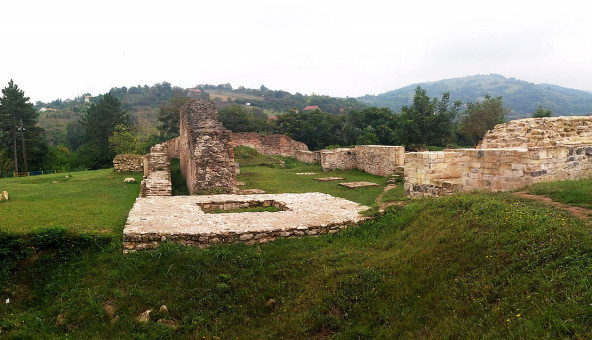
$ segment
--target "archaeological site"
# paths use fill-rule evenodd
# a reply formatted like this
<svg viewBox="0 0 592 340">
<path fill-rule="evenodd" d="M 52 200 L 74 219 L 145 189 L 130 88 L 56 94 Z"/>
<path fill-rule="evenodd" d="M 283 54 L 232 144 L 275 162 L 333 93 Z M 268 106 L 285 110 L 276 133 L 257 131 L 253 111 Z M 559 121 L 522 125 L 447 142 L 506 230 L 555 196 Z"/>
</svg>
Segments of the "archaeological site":
<svg viewBox="0 0 592 340">
<path fill-rule="evenodd" d="M 152 147 L 150 153 L 142 157 L 135 155 L 118 155 L 114 160 L 115 171 L 144 171 L 144 178 L 141 185 L 141 193 L 130 213 L 124 231 L 124 253 L 155 248 L 165 241 L 202 247 L 211 245 L 241 242 L 246 244 L 263 243 L 282 237 L 300 236 L 333 233 L 346 226 L 366 219 L 360 213 L 368 208 L 357 203 L 320 193 L 296 194 L 248 194 L 236 188 L 237 165 L 234 160 L 233 147 L 241 145 L 252 147 L 262 154 L 291 157 L 306 163 L 318 163 L 323 171 L 358 169 L 374 175 L 387 177 L 404 170 L 404 193 L 411 197 L 441 196 L 460 191 L 484 190 L 490 192 L 515 190 L 537 182 L 584 177 L 592 175 L 592 116 L 521 119 L 498 125 L 473 149 L 448 149 L 437 152 L 406 152 L 403 146 L 360 145 L 352 148 L 312 151 L 304 144 L 284 135 L 263 136 L 256 133 L 232 133 L 220 124 L 214 102 L 203 100 L 192 100 L 182 109 L 180 117 L 180 136 Z M 178 158 L 191 196 L 172 196 L 170 158 Z M 271 207 L 273 211 L 249 212 L 234 212 L 242 208 Z M 320 181 L 340 181 L 341 177 L 317 178 Z M 339 183 L 355 189 L 358 183 Z"/>
</svg>

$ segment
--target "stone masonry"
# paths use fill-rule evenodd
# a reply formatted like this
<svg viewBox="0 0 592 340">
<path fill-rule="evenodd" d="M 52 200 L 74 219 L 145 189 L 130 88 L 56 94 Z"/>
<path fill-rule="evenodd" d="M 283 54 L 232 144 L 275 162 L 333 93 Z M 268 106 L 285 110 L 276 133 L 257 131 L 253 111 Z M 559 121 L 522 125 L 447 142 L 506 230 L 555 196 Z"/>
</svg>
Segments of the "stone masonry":
<svg viewBox="0 0 592 340">
<path fill-rule="evenodd" d="M 349 169 L 358 169 L 374 175 L 383 176 L 388 176 L 394 173 L 397 167 L 404 165 L 405 159 L 405 150 L 403 146 L 362 145 L 351 148 L 340 148 L 332 150 L 320 150 L 320 163 L 323 171 L 328 171 L 336 169 L 348 170 Z"/>
<path fill-rule="evenodd" d="M 247 146 L 256 149 L 259 153 L 267 155 L 277 155 L 295 158 L 295 153 L 298 151 L 308 151 L 308 147 L 304 143 L 296 141 L 285 135 L 277 134 L 267 136 L 261 135 L 255 132 L 245 132 L 241 133 L 233 133 L 232 137 L 233 145 L 236 146 Z"/>
<path fill-rule="evenodd" d="M 562 117 L 522 119 L 499 125 L 489 131 L 476 149 L 460 149 L 441 152 L 418 152 L 406 154 L 405 175 L 405 192 L 412 197 L 429 196 L 441 196 L 457 191 L 483 190 L 492 192 L 513 190 L 539 182 L 586 177 L 592 175 L 592 115 L 582 117 Z"/>
<path fill-rule="evenodd" d="M 205 100 L 191 100 L 180 112 L 180 134 L 178 147 L 180 155 L 181 170 L 186 179 L 188 188 L 191 194 L 203 193 L 215 191 L 222 192 L 232 192 L 236 187 L 235 164 L 230 130 L 225 129 L 218 120 L 216 107 L 213 101 Z"/>
<path fill-rule="evenodd" d="M 113 161 L 114 167 L 114 172 L 144 172 L 143 165 L 143 158 L 141 155 L 129 154 L 120 154 L 115 157 Z"/>
<path fill-rule="evenodd" d="M 172 186 L 170 170 L 170 162 L 165 149 L 160 143 L 151 148 L 151 152 L 144 156 L 144 178 L 141 183 L 141 196 L 172 196 Z"/>
<path fill-rule="evenodd" d="M 369 207 L 343 199 L 320 193 L 308 193 L 304 194 L 293 194 L 223 195 L 177 196 L 165 197 L 139 197 L 129 214 L 123 234 L 123 244 L 125 253 L 141 250 L 157 248 L 162 242 L 169 241 L 181 244 L 202 247 L 218 244 L 239 243 L 251 244 L 268 242 L 280 237 L 294 237 L 335 233 L 346 226 L 357 223 L 365 219 L 360 213 Z M 259 202 L 263 206 L 280 206 L 280 212 L 207 213 L 212 209 L 229 210 Z"/>
</svg>

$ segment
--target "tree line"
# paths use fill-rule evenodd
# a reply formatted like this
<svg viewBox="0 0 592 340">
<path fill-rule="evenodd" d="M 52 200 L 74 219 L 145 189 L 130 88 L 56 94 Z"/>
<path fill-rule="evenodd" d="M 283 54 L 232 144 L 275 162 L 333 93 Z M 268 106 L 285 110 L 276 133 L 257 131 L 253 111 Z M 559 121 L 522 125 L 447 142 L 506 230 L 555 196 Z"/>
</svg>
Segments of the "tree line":
<svg viewBox="0 0 592 340">
<path fill-rule="evenodd" d="M 369 107 L 346 110 L 336 114 L 318 110 L 301 111 L 295 108 L 274 117 L 268 117 L 261 108 L 233 104 L 219 110 L 219 119 L 225 127 L 235 132 L 256 132 L 264 134 L 285 134 L 308 145 L 313 150 L 336 146 L 347 146 L 365 144 L 404 145 L 409 149 L 423 149 L 430 146 L 441 147 L 474 146 L 482 138 L 486 131 L 503 122 L 508 110 L 504 105 L 501 97 L 486 96 L 483 101 L 472 103 L 451 102 L 449 94 L 445 93 L 439 98 L 429 98 L 421 87 L 417 87 L 412 103 L 402 107 L 400 112 L 396 113 L 387 108 Z M 99 96 L 87 106 L 86 110 L 75 124 L 69 124 L 66 129 L 68 145 L 50 146 L 45 139 L 44 132 L 37 124 L 39 114 L 21 89 L 11 80 L 0 96 L 0 177 L 15 172 L 42 170 L 66 170 L 107 168 L 112 166 L 112 160 L 116 154 L 125 153 L 145 154 L 149 151 L 150 146 L 177 136 L 179 132 L 179 114 L 181 109 L 190 99 L 183 89 L 172 88 L 165 103 L 159 106 L 157 132 L 146 133 L 142 131 L 113 91 Z M 550 116 L 551 112 L 540 107 L 532 115 L 538 117 Z"/>
</svg>

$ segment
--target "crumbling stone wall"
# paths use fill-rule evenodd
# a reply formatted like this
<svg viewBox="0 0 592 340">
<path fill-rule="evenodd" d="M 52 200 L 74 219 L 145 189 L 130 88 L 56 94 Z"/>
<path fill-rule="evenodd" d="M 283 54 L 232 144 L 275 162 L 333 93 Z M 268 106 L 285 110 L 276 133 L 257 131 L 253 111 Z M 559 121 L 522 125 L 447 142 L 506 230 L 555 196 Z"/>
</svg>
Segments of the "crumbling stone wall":
<svg viewBox="0 0 592 340">
<path fill-rule="evenodd" d="M 113 161 L 114 167 L 114 172 L 143 172 L 143 155 L 127 154 L 120 154 L 115 157 Z"/>
<path fill-rule="evenodd" d="M 445 152 L 406 153 L 405 178 L 405 192 L 411 196 L 440 196 L 456 191 L 484 190 L 493 192 L 513 190 L 539 182 L 579 178 L 592 175 L 592 143 L 589 139 L 592 134 L 592 117 L 564 117 L 529 119 L 524 119 L 499 125 L 487 133 L 486 137 L 480 144 L 478 149 L 461 149 Z M 535 129 L 535 127 L 545 127 L 550 130 Z M 490 148 L 494 146 L 507 146 L 504 148 Z"/>
<path fill-rule="evenodd" d="M 251 147 L 257 150 L 259 153 L 267 155 L 278 155 L 296 158 L 294 154 L 298 151 L 309 151 L 308 147 L 304 143 L 296 141 L 285 135 L 277 134 L 266 136 L 261 135 L 255 132 L 244 132 L 242 133 L 234 133 L 232 136 L 233 145 L 237 146 L 241 145 Z"/>
<path fill-rule="evenodd" d="M 495 126 L 493 130 L 488 131 L 480 143 L 477 148 L 482 149 L 543 147 L 561 145 L 575 145 L 592 144 L 592 116 L 574 116 L 570 117 L 560 117 L 538 118 L 522 119 L 513 121 Z"/>
<path fill-rule="evenodd" d="M 180 152 L 181 154 L 180 145 L 180 137 L 176 137 L 165 142 L 161 143 L 166 153 L 169 158 L 180 158 Z"/>
<path fill-rule="evenodd" d="M 191 100 L 182 109 L 180 115 L 180 128 L 179 147 L 181 170 L 186 179 L 189 192 L 193 194 L 216 191 L 229 192 L 235 190 L 236 186 L 235 164 L 230 130 L 225 129 L 218 120 L 216 107 L 213 101 L 205 100 Z"/>
<path fill-rule="evenodd" d="M 170 162 L 165 149 L 160 143 L 151 148 L 151 152 L 144 156 L 144 177 L 141 183 L 141 196 L 172 196 L 172 186 L 170 170 Z"/>
<path fill-rule="evenodd" d="M 315 163 L 319 163 L 321 157 L 320 152 L 316 151 L 315 151 L 298 150 L 294 151 L 294 157 L 296 160 L 310 164 Z"/>
<path fill-rule="evenodd" d="M 388 176 L 394 173 L 396 168 L 404 165 L 405 159 L 405 150 L 403 146 L 360 145 L 353 148 L 342 148 L 331 150 L 320 150 L 320 161 L 323 171 L 338 169 L 346 170 L 351 169 L 359 169 L 374 175 L 383 176 Z"/>
</svg>

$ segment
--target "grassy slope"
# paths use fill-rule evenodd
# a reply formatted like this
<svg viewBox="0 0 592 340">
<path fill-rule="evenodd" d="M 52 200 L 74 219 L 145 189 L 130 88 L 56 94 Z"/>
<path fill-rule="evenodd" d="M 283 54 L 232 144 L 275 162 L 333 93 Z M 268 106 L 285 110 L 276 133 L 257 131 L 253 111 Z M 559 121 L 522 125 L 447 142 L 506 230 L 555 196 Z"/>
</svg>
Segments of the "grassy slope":
<svg viewBox="0 0 592 340">
<path fill-rule="evenodd" d="M 538 183 L 528 188 L 528 193 L 549 196 L 555 201 L 586 208 L 592 209 L 592 179 L 579 179 L 577 180 L 568 180 L 556 182 Z"/>
<path fill-rule="evenodd" d="M 37 228 L 60 226 L 75 232 L 100 232 L 108 234 L 118 234 L 123 226 L 128 212 L 139 193 L 141 174 L 115 174 L 111 168 L 103 170 L 69 173 L 71 178 L 64 178 L 66 173 L 20 178 L 6 178 L 0 179 L 0 191 L 5 190 L 9 192 L 10 201 L 0 203 L 0 231 L 24 233 Z M 137 184 L 123 184 L 123 178 L 132 176 L 136 178 Z"/>
<path fill-rule="evenodd" d="M 1 298 L 11 297 L 12 304 L 0 304 L 0 325 L 8 338 L 70 335 L 77 338 L 194 338 L 218 336 L 225 339 L 236 338 L 484 338 L 586 337 L 592 335 L 592 281 L 590 277 L 592 240 L 590 225 L 556 210 L 531 202 L 517 200 L 510 194 L 466 194 L 435 200 L 416 201 L 404 208 L 399 208 L 376 220 L 337 234 L 314 238 L 286 239 L 259 246 L 232 245 L 200 249 L 167 245 L 156 251 L 122 256 L 120 240 L 101 251 L 90 251 L 64 262 L 46 257 L 17 274 L 1 292 Z M 111 324 L 103 309 L 105 302 L 115 306 L 119 320 Z M 146 324 L 137 323 L 134 318 L 147 309 L 154 309 L 152 321 Z M 154 322 L 159 318 L 174 319 L 179 325 L 177 332 Z M 168 306 L 171 315 L 157 312 L 162 303 Z M 56 319 L 62 313 L 65 323 L 56 327 Z"/>
</svg>

